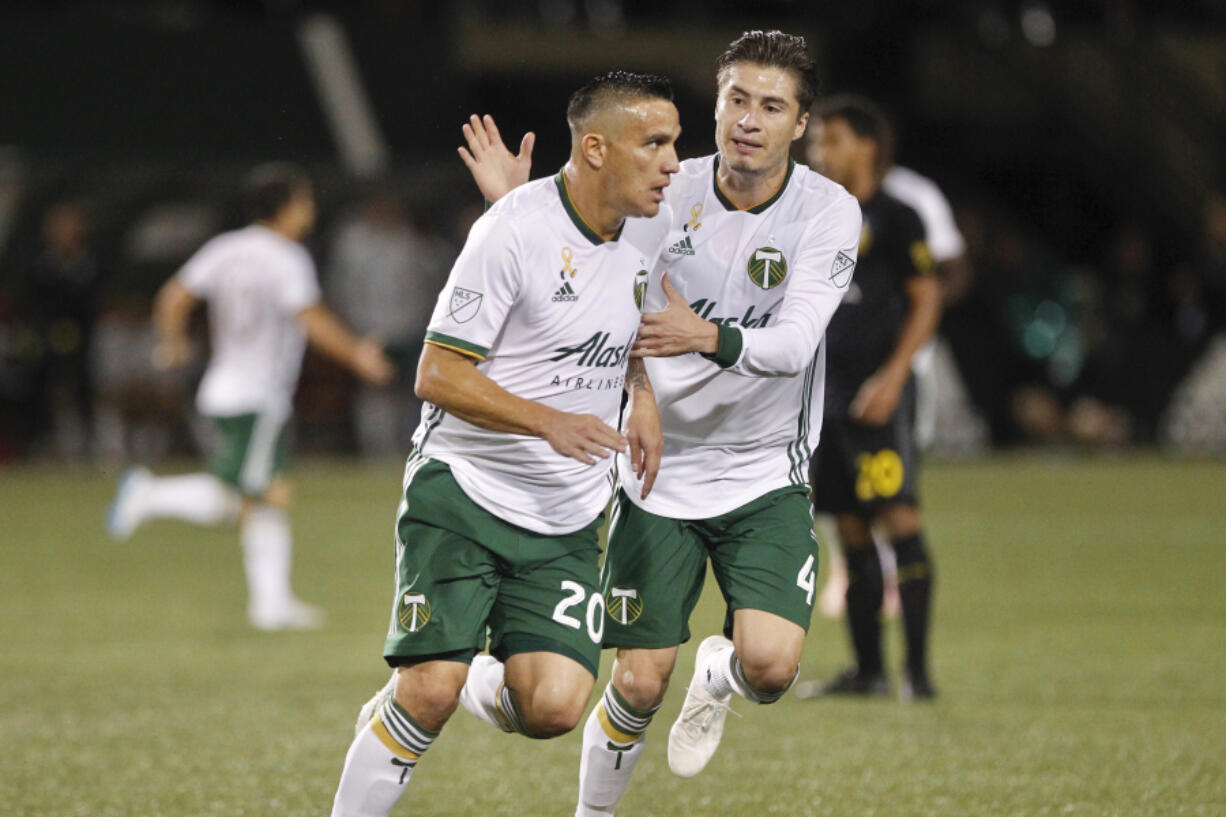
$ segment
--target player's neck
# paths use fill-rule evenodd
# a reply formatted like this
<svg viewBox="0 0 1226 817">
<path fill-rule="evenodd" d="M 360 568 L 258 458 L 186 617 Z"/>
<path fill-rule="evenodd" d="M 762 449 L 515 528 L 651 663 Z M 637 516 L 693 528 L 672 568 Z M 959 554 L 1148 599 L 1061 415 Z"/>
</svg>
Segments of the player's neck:
<svg viewBox="0 0 1226 817">
<path fill-rule="evenodd" d="M 288 240 L 297 242 L 300 238 L 296 230 L 282 220 L 272 219 L 274 220 L 257 220 L 254 224 L 276 233 L 288 239 Z"/>
<path fill-rule="evenodd" d="M 866 203 L 876 195 L 880 188 L 880 178 L 873 174 L 866 174 L 852 179 L 847 187 L 848 191 L 862 204 Z"/>
<path fill-rule="evenodd" d="M 727 200 L 740 210 L 751 209 L 769 200 L 777 194 L 788 177 L 789 161 L 786 156 L 777 166 L 765 171 L 751 173 L 736 171 L 723 161 L 719 163 L 716 180 L 721 192 Z"/>
<path fill-rule="evenodd" d="M 567 193 L 571 199 L 571 203 L 581 220 L 604 240 L 608 241 L 616 238 L 625 220 L 625 215 L 611 206 L 603 200 L 602 190 L 598 180 L 589 174 L 582 173 L 570 162 L 562 169 Z"/>
</svg>

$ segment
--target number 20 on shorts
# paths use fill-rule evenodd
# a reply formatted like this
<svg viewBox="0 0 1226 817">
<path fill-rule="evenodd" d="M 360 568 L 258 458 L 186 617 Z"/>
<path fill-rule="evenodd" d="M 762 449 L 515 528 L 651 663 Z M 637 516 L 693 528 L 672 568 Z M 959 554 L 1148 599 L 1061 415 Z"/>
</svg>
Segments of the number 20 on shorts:
<svg viewBox="0 0 1226 817">
<path fill-rule="evenodd" d="M 903 461 L 895 450 L 885 449 L 875 453 L 862 453 L 857 458 L 859 469 L 855 488 L 858 499 L 865 502 L 880 498 L 889 498 L 894 496 L 901 490 L 904 479 Z"/>
<path fill-rule="evenodd" d="M 579 583 L 565 579 L 561 583 L 561 590 L 569 594 L 554 607 L 552 620 L 572 629 L 580 629 L 584 624 L 568 612 L 571 608 L 581 605 L 587 595 L 586 589 Z M 603 638 L 605 609 L 605 604 L 602 594 L 594 591 L 588 599 L 585 616 L 587 633 L 593 642 L 599 644 Z"/>
</svg>

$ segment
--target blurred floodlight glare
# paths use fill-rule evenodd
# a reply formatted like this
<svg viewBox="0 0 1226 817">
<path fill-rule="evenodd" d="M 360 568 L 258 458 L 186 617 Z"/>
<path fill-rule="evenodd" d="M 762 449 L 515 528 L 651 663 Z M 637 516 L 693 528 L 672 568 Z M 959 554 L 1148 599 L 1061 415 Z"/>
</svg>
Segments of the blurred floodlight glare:
<svg viewBox="0 0 1226 817">
<path fill-rule="evenodd" d="M 1020 21 L 1022 33 L 1026 40 L 1031 44 L 1038 47 L 1048 47 L 1054 44 L 1056 37 L 1056 26 L 1054 18 L 1048 6 L 1042 3 L 1033 3 L 1022 6 Z"/>
</svg>

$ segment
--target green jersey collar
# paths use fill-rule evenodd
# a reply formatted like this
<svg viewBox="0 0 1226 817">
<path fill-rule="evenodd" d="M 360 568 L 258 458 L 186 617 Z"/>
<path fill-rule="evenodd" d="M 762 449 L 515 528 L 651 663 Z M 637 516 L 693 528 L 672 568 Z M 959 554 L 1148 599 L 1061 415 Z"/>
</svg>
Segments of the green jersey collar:
<svg viewBox="0 0 1226 817">
<path fill-rule="evenodd" d="M 574 204 L 569 193 L 568 185 L 565 177 L 564 170 L 560 170 L 555 178 L 555 181 L 563 208 L 580 233 L 594 245 L 599 245 L 606 242 L 601 235 L 585 221 Z M 624 221 L 611 241 L 617 241 L 626 225 Z"/>
</svg>

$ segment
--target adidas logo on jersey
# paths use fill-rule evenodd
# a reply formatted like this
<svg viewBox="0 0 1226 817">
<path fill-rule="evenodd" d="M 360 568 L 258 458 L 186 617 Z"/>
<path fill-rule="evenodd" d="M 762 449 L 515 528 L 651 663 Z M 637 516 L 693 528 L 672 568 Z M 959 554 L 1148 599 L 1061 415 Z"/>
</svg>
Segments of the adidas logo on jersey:
<svg viewBox="0 0 1226 817">
<path fill-rule="evenodd" d="M 552 296 L 552 302 L 573 302 L 578 301 L 579 297 L 572 288 L 570 282 L 565 282 Z"/>
<path fill-rule="evenodd" d="M 668 248 L 669 253 L 685 255 L 691 256 L 695 255 L 695 251 L 692 246 L 691 238 L 688 236 Z"/>
</svg>

